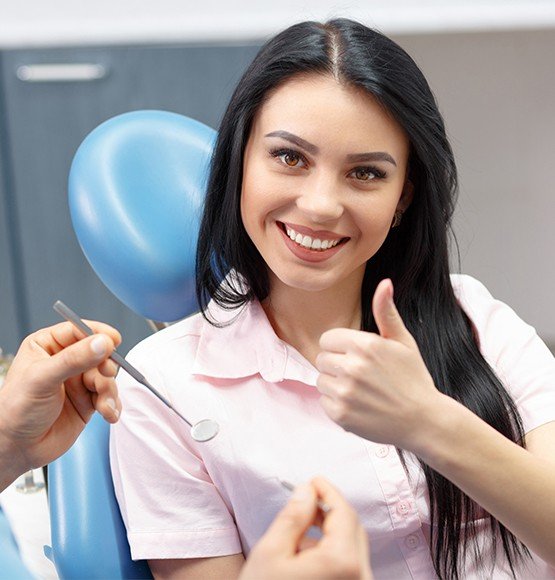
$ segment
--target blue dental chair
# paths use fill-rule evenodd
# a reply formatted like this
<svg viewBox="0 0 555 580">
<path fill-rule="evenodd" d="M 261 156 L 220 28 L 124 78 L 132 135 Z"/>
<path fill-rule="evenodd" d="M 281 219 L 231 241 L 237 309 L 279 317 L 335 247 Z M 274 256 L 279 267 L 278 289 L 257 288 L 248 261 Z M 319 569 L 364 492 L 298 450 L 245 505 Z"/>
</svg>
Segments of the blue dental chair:
<svg viewBox="0 0 555 580">
<path fill-rule="evenodd" d="M 75 155 L 69 178 L 69 204 L 74 229 L 86 257 L 101 280 L 123 303 L 147 319 L 161 323 L 177 321 L 195 311 L 194 276 L 196 240 L 209 163 L 216 135 L 215 130 L 182 115 L 159 111 L 138 111 L 118 116 L 103 123 L 86 138 Z M 66 454 L 50 465 L 48 473 L 52 547 L 44 549 L 62 579 L 82 578 L 151 578 L 146 562 L 132 562 L 125 529 L 114 494 L 108 455 L 109 426 L 96 414 L 75 444 Z"/>
</svg>

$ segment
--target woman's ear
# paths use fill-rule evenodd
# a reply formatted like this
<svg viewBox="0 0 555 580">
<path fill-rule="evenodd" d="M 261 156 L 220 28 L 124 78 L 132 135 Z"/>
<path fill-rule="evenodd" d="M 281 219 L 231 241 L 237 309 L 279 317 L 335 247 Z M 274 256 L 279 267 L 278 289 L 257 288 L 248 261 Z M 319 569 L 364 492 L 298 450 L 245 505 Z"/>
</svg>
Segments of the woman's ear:
<svg viewBox="0 0 555 580">
<path fill-rule="evenodd" d="M 414 187 L 411 181 L 408 178 L 405 182 L 401 196 L 397 205 L 397 211 L 405 212 L 410 205 L 413 199 L 414 191 Z"/>
</svg>

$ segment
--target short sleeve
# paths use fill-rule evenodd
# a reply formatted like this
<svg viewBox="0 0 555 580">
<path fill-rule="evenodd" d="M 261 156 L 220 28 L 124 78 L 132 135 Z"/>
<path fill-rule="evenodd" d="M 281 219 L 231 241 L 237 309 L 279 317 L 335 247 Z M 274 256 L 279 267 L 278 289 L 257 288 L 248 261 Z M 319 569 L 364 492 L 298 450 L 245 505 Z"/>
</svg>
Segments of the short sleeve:
<svg viewBox="0 0 555 580">
<path fill-rule="evenodd" d="M 472 321 L 477 332 L 481 352 L 492 367 L 512 397 L 521 415 L 525 434 L 548 422 L 555 421 L 555 360 L 551 352 L 537 334 L 534 328 L 523 321 L 509 306 L 493 297 L 482 283 L 469 276 L 451 276 L 455 293 L 461 305 Z"/>
<path fill-rule="evenodd" d="M 149 391 L 121 370 L 118 376 L 118 386 L 123 408 L 120 420 L 110 430 L 110 460 L 116 495 L 127 531 L 133 559 L 177 559 L 220 556 L 241 553 L 241 545 L 232 515 L 208 474 L 203 462 L 198 443 L 192 440 L 188 425 Z M 127 358 L 166 396 L 163 379 L 157 371 L 155 355 L 136 348 Z"/>
</svg>

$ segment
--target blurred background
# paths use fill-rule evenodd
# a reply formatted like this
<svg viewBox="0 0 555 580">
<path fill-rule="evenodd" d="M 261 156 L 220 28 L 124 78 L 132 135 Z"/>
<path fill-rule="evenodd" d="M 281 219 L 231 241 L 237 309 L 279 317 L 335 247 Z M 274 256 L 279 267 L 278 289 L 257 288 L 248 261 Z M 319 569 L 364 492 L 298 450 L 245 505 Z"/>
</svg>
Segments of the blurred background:
<svg viewBox="0 0 555 580">
<path fill-rule="evenodd" d="M 443 112 L 460 171 L 460 195 L 455 224 L 460 249 L 461 271 L 478 277 L 495 296 L 511 305 L 553 347 L 555 343 L 555 267 L 551 254 L 555 239 L 552 222 L 555 210 L 555 1 L 526 0 L 479 1 L 399 0 L 357 2 L 244 0 L 232 3 L 225 0 L 140 2 L 128 0 L 97 0 L 93 3 L 73 0 L 22 0 L 18 3 L 0 0 L 0 348 L 12 353 L 28 332 L 58 321 L 51 304 L 60 298 L 84 317 L 107 321 L 122 330 L 124 353 L 151 331 L 145 322 L 117 301 L 97 278 L 83 256 L 72 229 L 67 204 L 67 177 L 74 152 L 88 133 L 104 120 L 123 112 L 140 109 L 163 109 L 188 115 L 216 128 L 236 82 L 265 39 L 288 25 L 301 20 L 344 16 L 357 19 L 391 36 L 408 51 L 425 72 Z"/>
</svg>

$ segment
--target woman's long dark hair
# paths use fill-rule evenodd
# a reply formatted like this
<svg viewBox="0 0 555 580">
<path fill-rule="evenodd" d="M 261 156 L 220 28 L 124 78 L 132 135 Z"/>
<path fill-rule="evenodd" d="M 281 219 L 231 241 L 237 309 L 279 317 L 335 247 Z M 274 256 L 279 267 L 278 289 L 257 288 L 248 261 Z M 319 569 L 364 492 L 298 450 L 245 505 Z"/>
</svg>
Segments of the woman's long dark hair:
<svg viewBox="0 0 555 580">
<path fill-rule="evenodd" d="M 210 299 L 231 310 L 253 299 L 264 300 L 270 291 L 267 266 L 246 232 L 240 214 L 243 156 L 255 114 L 276 88 L 297 74 L 329 74 L 343 84 L 364 89 L 382 103 L 404 129 L 410 141 L 409 177 L 414 187 L 414 198 L 399 227 L 392 229 L 379 251 L 368 261 L 362 287 L 362 330 L 378 332 L 371 310 L 372 296 L 380 280 L 389 276 L 394 283 L 397 308 L 418 345 L 438 389 L 461 403 L 512 441 L 524 445 L 524 435 L 520 416 L 512 399 L 479 351 L 472 323 L 456 301 L 449 274 L 448 236 L 457 192 L 457 173 L 452 151 L 446 136 L 444 123 L 426 79 L 409 55 L 389 38 L 358 23 L 342 18 L 325 23 L 305 22 L 292 26 L 272 39 L 263 47 L 238 84 L 222 121 L 213 158 L 197 250 L 196 285 L 198 301 L 204 316 Z M 473 522 L 484 515 L 489 519 L 494 557 L 500 542 L 514 575 L 516 562 L 530 553 L 515 536 L 442 475 L 422 463 L 429 493 L 432 529 L 432 558 L 439 578 L 458 579 L 462 573 L 461 566 L 468 552 L 479 562 L 483 559 L 483 547 L 477 541 Z M 221 283 L 222 277 L 231 269 L 237 271 L 247 284 Z"/>
</svg>

